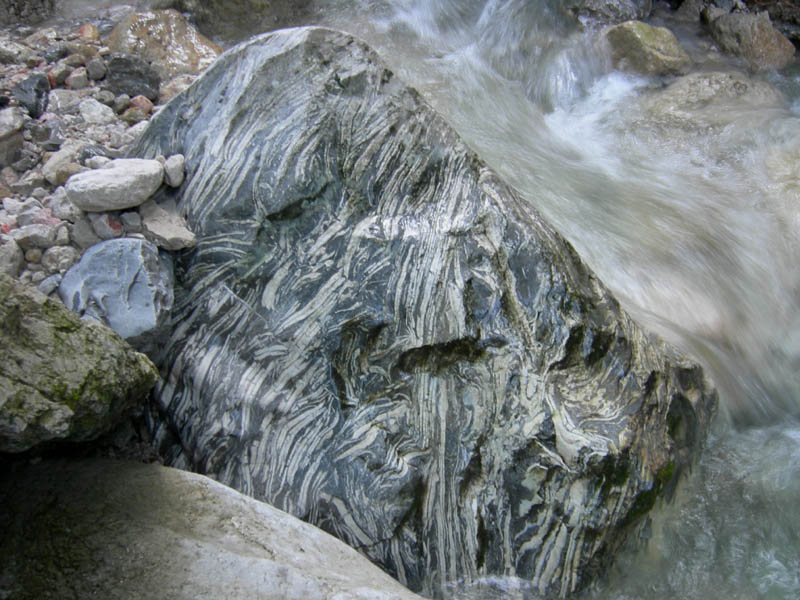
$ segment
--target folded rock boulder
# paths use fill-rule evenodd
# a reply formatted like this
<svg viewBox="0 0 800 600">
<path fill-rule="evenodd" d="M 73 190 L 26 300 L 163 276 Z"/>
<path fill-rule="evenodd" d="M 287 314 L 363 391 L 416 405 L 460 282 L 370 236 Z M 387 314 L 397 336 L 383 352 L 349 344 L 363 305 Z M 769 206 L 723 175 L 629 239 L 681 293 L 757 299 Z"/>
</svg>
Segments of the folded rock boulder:
<svg viewBox="0 0 800 600">
<path fill-rule="evenodd" d="M 604 566 L 634 526 L 673 485 L 701 444 L 717 397 L 698 367 L 638 328 L 564 240 L 485 165 L 426 103 L 392 74 L 369 47 L 344 33 L 303 27 L 260 36 L 222 55 L 197 81 L 154 116 L 133 152 L 146 157 L 185 155 L 186 179 L 174 195 L 198 242 L 175 257 L 176 297 L 163 365 L 167 375 L 158 392 L 154 433 L 169 464 L 196 470 L 320 526 L 361 551 L 414 590 L 436 595 L 446 581 L 509 573 L 531 580 L 542 595 L 564 596 Z"/>
</svg>

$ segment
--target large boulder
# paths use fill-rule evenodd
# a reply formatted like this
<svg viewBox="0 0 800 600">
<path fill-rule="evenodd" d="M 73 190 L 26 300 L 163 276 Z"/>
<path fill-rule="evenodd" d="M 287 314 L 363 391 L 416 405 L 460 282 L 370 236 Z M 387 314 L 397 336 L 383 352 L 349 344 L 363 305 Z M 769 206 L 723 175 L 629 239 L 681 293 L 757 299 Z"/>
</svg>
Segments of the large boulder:
<svg viewBox="0 0 800 600">
<path fill-rule="evenodd" d="M 640 330 L 562 238 L 492 172 L 421 98 L 393 75 L 370 48 L 344 33 L 303 27 L 260 36 L 222 55 L 191 87 L 172 100 L 153 118 L 133 152 L 141 156 L 184 154 L 187 180 L 174 193 L 198 246 L 177 256 L 172 335 L 164 337 L 166 380 L 157 391 L 155 436 L 170 464 L 194 469 L 322 527 L 360 550 L 413 589 L 435 595 L 443 581 L 503 573 L 528 578 L 543 594 L 562 595 L 574 590 L 605 563 L 659 496 L 669 490 L 701 444 L 716 399 L 700 368 Z"/>
<path fill-rule="evenodd" d="M 783 34 L 772 26 L 769 16 L 766 12 L 756 14 L 744 12 L 723 13 L 709 20 L 708 27 L 713 38 L 723 51 L 742 58 L 752 70 L 759 71 L 784 68 L 794 60 L 795 47 Z"/>
<path fill-rule="evenodd" d="M 348 547 L 331 536 L 272 507 L 246 497 L 207 478 L 161 466 L 119 461 L 44 461 L 36 466 L 18 465 L 0 478 L 0 584 L 5 597 L 17 600 L 79 600 L 96 597 L 111 600 L 206 599 L 253 600 L 421 600 Z"/>
<path fill-rule="evenodd" d="M 181 14 L 174 10 L 148 11 L 133 13 L 121 21 L 112 32 L 106 42 L 111 51 L 139 56 L 152 63 L 164 81 L 183 73 L 198 73 L 207 67 L 222 51 L 221 47 L 208 40 L 189 24 Z"/>
<path fill-rule="evenodd" d="M 159 161 L 136 159 L 117 159 L 110 162 L 102 168 L 83 172 L 70 177 L 65 186 L 68 199 L 79 209 L 89 212 L 102 212 L 137 207 L 149 199 L 162 185 L 164 177 L 164 167 Z"/>
<path fill-rule="evenodd" d="M 611 48 L 615 67 L 645 75 L 665 75 L 682 73 L 688 70 L 691 63 L 689 56 L 684 52 L 675 36 L 669 29 L 649 25 L 640 21 L 628 21 L 611 27 L 604 34 Z"/>
<path fill-rule="evenodd" d="M 90 317 L 106 324 L 138 349 L 149 354 L 155 353 L 160 345 L 161 337 L 173 303 L 172 266 L 167 258 L 160 256 L 156 246 L 145 240 L 127 238 L 108 240 L 95 245 L 85 252 L 79 263 L 72 266 L 65 274 L 59 286 L 59 294 L 66 306 L 80 315 Z"/>
<path fill-rule="evenodd" d="M 136 352 L 111 330 L 96 323 L 82 321 L 59 302 L 0 273 L 0 346 L 3 358 L 0 362 L 0 452 L 22 452 L 44 442 L 59 441 L 81 442 L 94 439 L 109 431 L 121 421 L 133 407 L 141 403 L 158 378 L 155 368 L 145 356 Z"/>
</svg>

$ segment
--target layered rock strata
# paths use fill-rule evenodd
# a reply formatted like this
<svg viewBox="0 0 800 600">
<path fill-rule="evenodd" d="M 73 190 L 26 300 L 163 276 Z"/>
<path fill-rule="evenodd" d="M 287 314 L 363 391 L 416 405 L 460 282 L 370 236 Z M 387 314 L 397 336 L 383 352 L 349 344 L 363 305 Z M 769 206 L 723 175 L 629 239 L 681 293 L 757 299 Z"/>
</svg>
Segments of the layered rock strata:
<svg viewBox="0 0 800 600">
<path fill-rule="evenodd" d="M 261 36 L 225 53 L 195 83 L 154 116 L 133 153 L 141 157 L 184 154 L 187 179 L 172 194 L 199 241 L 177 256 L 175 302 L 153 429 L 169 464 L 194 469 L 322 527 L 361 551 L 413 589 L 436 595 L 445 581 L 504 573 L 530 579 L 543 595 L 563 596 L 577 589 L 613 552 L 661 495 L 669 491 L 702 442 L 716 397 L 699 367 L 639 330 L 563 239 L 489 169 L 420 97 L 396 78 L 369 48 L 346 34 L 307 27 Z"/>
</svg>

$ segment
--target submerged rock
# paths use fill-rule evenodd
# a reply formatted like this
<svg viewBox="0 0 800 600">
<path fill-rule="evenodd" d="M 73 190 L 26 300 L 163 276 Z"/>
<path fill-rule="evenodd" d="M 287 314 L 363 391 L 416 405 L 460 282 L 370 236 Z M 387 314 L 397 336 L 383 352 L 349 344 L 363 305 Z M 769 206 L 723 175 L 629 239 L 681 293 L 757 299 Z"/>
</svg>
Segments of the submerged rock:
<svg viewBox="0 0 800 600">
<path fill-rule="evenodd" d="M 134 406 L 142 402 L 158 377 L 156 370 L 145 356 L 136 352 L 112 331 L 96 323 L 82 321 L 59 302 L 0 273 L 0 346 L 3 350 L 3 359 L 0 363 L 0 452 L 22 452 L 42 443 L 58 440 L 73 441 L 88 441 L 108 432 L 121 421 Z"/>
<path fill-rule="evenodd" d="M 639 21 L 629 21 L 612 27 L 604 34 L 611 47 L 615 64 L 618 68 L 645 75 L 662 75 L 682 73 L 687 70 L 691 63 L 689 56 L 684 52 L 674 34 L 668 29 L 661 27 L 655 27 Z"/>
<path fill-rule="evenodd" d="M 370 48 L 346 34 L 307 27 L 258 37 L 221 56 L 200 78 L 154 117 L 134 151 L 137 156 L 185 155 L 186 180 L 174 193 L 198 243 L 176 257 L 177 292 L 163 364 L 169 375 L 158 390 L 155 434 L 170 464 L 195 469 L 313 523 L 343 539 L 416 590 L 435 595 L 446 580 L 510 573 L 530 580 L 542 594 L 565 595 L 607 562 L 641 516 L 669 489 L 702 443 L 716 397 L 699 368 L 641 331 L 559 235 L 493 173 L 421 99 L 392 74 Z"/>
<path fill-rule="evenodd" d="M 0 568 L 3 590 L 16 600 L 104 598 L 114 600 L 169 598 L 173 600 L 218 599 L 237 600 L 422 600 L 335 538 L 283 512 L 242 495 L 203 476 L 163 467 L 123 461 L 86 460 L 73 462 L 47 460 L 35 466 L 18 466 L 0 481 Z"/>
</svg>

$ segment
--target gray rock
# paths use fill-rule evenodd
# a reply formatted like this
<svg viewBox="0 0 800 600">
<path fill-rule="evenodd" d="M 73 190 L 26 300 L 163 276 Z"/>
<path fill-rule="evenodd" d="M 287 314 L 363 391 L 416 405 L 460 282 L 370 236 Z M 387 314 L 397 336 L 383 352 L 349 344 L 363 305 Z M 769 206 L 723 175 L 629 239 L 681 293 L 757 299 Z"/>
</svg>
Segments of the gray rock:
<svg viewBox="0 0 800 600">
<path fill-rule="evenodd" d="M 22 112 L 19 108 L 13 107 L 0 110 L 0 168 L 7 166 L 13 163 L 18 159 L 23 146 L 24 141 L 22 131 L 24 124 L 24 120 Z"/>
<path fill-rule="evenodd" d="M 107 73 L 107 69 L 104 61 L 98 57 L 89 61 L 86 65 L 87 74 L 90 79 L 95 81 L 103 79 Z"/>
<path fill-rule="evenodd" d="M 640 21 L 628 21 L 609 28 L 605 34 L 606 39 L 611 47 L 616 68 L 646 75 L 664 75 L 686 73 L 691 63 L 689 56 L 684 52 L 675 36 L 669 29 L 649 25 Z"/>
<path fill-rule="evenodd" d="M 75 68 L 62 60 L 61 60 L 50 68 L 49 73 L 54 80 L 56 85 L 59 86 L 64 85 L 67 79 Z"/>
<path fill-rule="evenodd" d="M 117 114 L 121 114 L 127 109 L 130 104 L 131 97 L 127 94 L 121 94 L 116 96 L 113 102 L 112 106 L 114 110 Z"/>
<path fill-rule="evenodd" d="M 631 20 L 642 20 L 647 18 L 652 10 L 652 0 L 565 0 L 559 4 L 567 11 L 581 20 L 590 20 L 605 23 L 620 23 Z"/>
<path fill-rule="evenodd" d="M 120 219 L 126 232 L 129 233 L 141 233 L 142 229 L 142 223 L 140 214 L 137 212 L 131 211 L 129 212 L 125 212 L 120 215 Z"/>
<path fill-rule="evenodd" d="M 69 88 L 77 90 L 86 88 L 89 84 L 89 79 L 86 67 L 79 67 L 70 74 L 65 81 L 66 84 Z"/>
<path fill-rule="evenodd" d="M 69 269 L 79 258 L 80 254 L 78 250 L 70 246 L 53 246 L 45 251 L 41 258 L 41 263 L 45 270 L 48 274 L 63 273 Z"/>
<path fill-rule="evenodd" d="M 190 88 L 160 109 L 132 152 L 140 156 L 185 154 L 187 181 L 173 193 L 199 244 L 175 256 L 180 297 L 162 341 L 170 378 L 157 389 L 154 434 L 169 463 L 197 469 L 333 532 L 416 590 L 435 595 L 441 582 L 512 572 L 528 580 L 544 597 L 563 597 L 575 591 L 608 562 L 632 528 L 687 467 L 705 435 L 717 396 L 698 367 L 638 328 L 563 239 L 484 164 L 418 95 L 396 79 L 373 51 L 347 34 L 303 27 L 260 36 L 223 54 Z"/>
<path fill-rule="evenodd" d="M 0 8 L 0 23 L 8 24 L 17 22 L 36 23 L 48 18 L 52 13 L 56 4 L 56 0 L 4 0 Z"/>
<path fill-rule="evenodd" d="M 164 164 L 165 170 L 165 183 L 171 187 L 177 188 L 183 183 L 185 174 L 185 160 L 183 155 L 179 154 L 168 157 Z"/>
<path fill-rule="evenodd" d="M 50 91 L 48 98 L 48 109 L 53 112 L 59 114 L 68 114 L 77 113 L 80 104 L 82 100 L 90 96 L 92 92 L 90 89 L 77 90 L 55 89 Z"/>
<path fill-rule="evenodd" d="M 99 243 L 86 250 L 78 263 L 68 270 L 59 286 L 59 293 L 66 306 L 82 316 L 89 316 L 107 324 L 136 348 L 148 352 L 153 352 L 158 348 L 165 323 L 169 317 L 173 301 L 173 285 L 171 265 L 167 259 L 160 258 L 157 248 L 147 241 L 128 239 L 117 239 Z"/>
<path fill-rule="evenodd" d="M 111 92 L 107 90 L 98 90 L 94 97 L 99 101 L 104 104 L 113 108 L 115 99 L 115 95 Z"/>
<path fill-rule="evenodd" d="M 95 233 L 91 223 L 87 217 L 81 214 L 75 220 L 69 228 L 69 236 L 78 248 L 85 249 L 97 244 L 102 241 Z"/>
<path fill-rule="evenodd" d="M 136 56 L 125 54 L 111 54 L 107 62 L 107 74 L 103 86 L 117 95 L 126 94 L 131 97 L 142 95 L 153 101 L 157 99 L 160 82 L 160 77 L 152 67 L 144 60 Z"/>
<path fill-rule="evenodd" d="M 22 250 L 14 239 L 6 235 L 0 235 L 0 274 L 7 275 L 13 277 L 18 277 L 24 265 L 24 255 Z"/>
<path fill-rule="evenodd" d="M 793 61 L 795 50 L 794 46 L 786 37 L 773 27 L 767 12 L 755 14 L 742 12 L 724 13 L 710 20 L 708 24 L 712 37 L 725 52 L 742 57 L 748 64 L 751 69 L 758 71 L 784 68 Z"/>
<path fill-rule="evenodd" d="M 91 124 L 97 124 L 104 125 L 116 122 L 116 114 L 112 108 L 92 98 L 86 98 L 79 103 L 79 111 L 84 121 Z"/>
<path fill-rule="evenodd" d="M 44 206 L 35 198 L 26 198 L 21 200 L 13 197 L 9 197 L 4 199 L 2 203 L 5 211 L 12 215 L 18 215 L 33 209 L 39 210 Z"/>
<path fill-rule="evenodd" d="M 98 169 L 103 168 L 109 164 L 113 160 L 105 156 L 101 156 L 100 155 L 91 157 L 86 160 L 86 166 L 92 169 Z"/>
<path fill-rule="evenodd" d="M 22 64 L 35 59 L 37 56 L 33 50 L 23 44 L 7 39 L 0 39 L 0 64 Z M 1 24 L 3 19 L 0 19 Z"/>
<path fill-rule="evenodd" d="M 253 500 L 200 475 L 140 462 L 99 460 L 59 461 L 22 466 L 0 481 L 0 529 L 0 570 L 4 575 L 4 587 L 15 600 L 47 599 L 68 580 L 73 598 L 200 600 L 421 600 L 353 550 L 326 533 L 268 505 Z"/>
<path fill-rule="evenodd" d="M 21 106 L 25 108 L 30 116 L 35 119 L 39 118 L 47 109 L 50 90 L 50 84 L 47 76 L 43 73 L 35 72 L 12 89 L 14 95 Z"/>
<path fill-rule="evenodd" d="M 10 231 L 8 235 L 13 238 L 22 249 L 39 248 L 44 249 L 56 245 L 56 241 L 57 227 L 52 225 L 38 224 L 31 224 Z"/>
<path fill-rule="evenodd" d="M 61 280 L 63 276 L 59 273 L 55 273 L 43 279 L 36 288 L 45 295 L 49 295 L 57 290 Z"/>
<path fill-rule="evenodd" d="M 94 439 L 112 428 L 136 405 L 142 402 L 158 377 L 157 371 L 145 356 L 135 352 L 109 329 L 94 323 L 82 322 L 58 301 L 49 299 L 37 290 L 24 287 L 7 276 L 0 274 L 0 343 L 4 358 L 0 363 L 0 452 L 22 452 L 42 443 L 56 440 L 83 441 Z"/>
<path fill-rule="evenodd" d="M 39 263 L 41 259 L 43 253 L 42 249 L 38 248 L 29 248 L 24 254 L 25 261 L 29 263 Z"/>
<path fill-rule="evenodd" d="M 80 168 L 78 162 L 78 157 L 83 147 L 83 143 L 70 141 L 64 144 L 61 149 L 52 155 L 45 163 L 42 168 L 42 174 L 49 184 L 55 186 L 61 186 L 73 175 L 77 173 Z"/>
<path fill-rule="evenodd" d="M 65 187 L 69 199 L 76 207 L 89 212 L 99 212 L 124 209 L 138 206 L 151 197 L 163 182 L 164 170 L 163 166 L 155 160 L 129 159 L 116 159 L 107 164 L 104 168 L 81 173 L 70 178 Z"/>
<path fill-rule="evenodd" d="M 42 174 L 37 168 L 24 174 L 20 179 L 9 186 L 12 192 L 16 194 L 25 196 L 30 194 L 36 188 L 45 185 L 46 181 Z"/>
<path fill-rule="evenodd" d="M 74 223 L 82 212 L 74 206 L 69 200 L 63 187 L 57 187 L 47 204 L 55 217 Z"/>
<path fill-rule="evenodd" d="M 125 232 L 122 223 L 114 217 L 107 213 L 89 213 L 88 217 L 92 225 L 92 229 L 99 238 L 103 240 L 118 238 L 123 236 Z"/>
<path fill-rule="evenodd" d="M 168 200 L 160 203 L 150 200 L 141 205 L 139 209 L 142 221 L 142 229 L 146 237 L 165 250 L 175 251 L 192 247 L 196 244 L 196 236 L 187 228 L 185 220 L 179 215 L 174 200 Z"/>
</svg>

